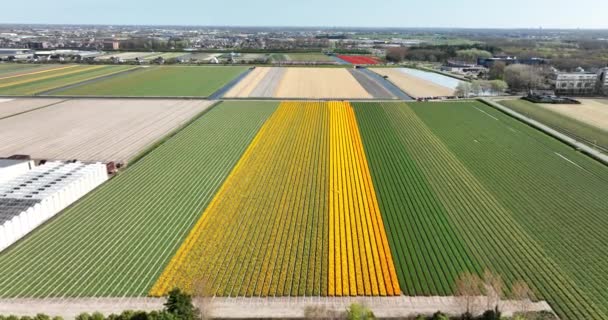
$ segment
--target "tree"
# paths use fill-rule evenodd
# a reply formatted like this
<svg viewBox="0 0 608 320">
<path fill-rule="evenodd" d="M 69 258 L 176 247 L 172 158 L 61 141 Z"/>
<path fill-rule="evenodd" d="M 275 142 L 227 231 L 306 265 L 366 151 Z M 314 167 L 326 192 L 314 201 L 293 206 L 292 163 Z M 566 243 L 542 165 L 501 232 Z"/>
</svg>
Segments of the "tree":
<svg viewBox="0 0 608 320">
<path fill-rule="evenodd" d="M 372 311 L 368 308 L 358 303 L 352 303 L 347 310 L 347 319 L 350 320 L 371 320 L 376 319 Z"/>
<path fill-rule="evenodd" d="M 489 74 L 489 79 L 492 80 L 504 80 L 505 71 L 506 65 L 506 63 L 502 61 L 497 61 L 490 67 Z"/>
<path fill-rule="evenodd" d="M 462 81 L 458 84 L 456 88 L 456 95 L 460 97 L 463 97 L 468 98 L 471 94 L 472 90 L 472 86 L 471 83 Z"/>
<path fill-rule="evenodd" d="M 476 302 L 478 298 L 482 293 L 482 282 L 480 278 L 476 275 L 468 272 L 464 272 L 457 277 L 455 284 L 456 289 L 455 291 L 455 295 L 461 298 L 462 303 L 464 304 L 465 310 L 464 318 L 471 318 L 475 312 L 476 307 Z"/>
<path fill-rule="evenodd" d="M 516 301 L 518 305 L 518 309 L 520 314 L 524 317 L 528 312 L 531 302 L 532 292 L 527 284 L 523 280 L 519 280 L 514 282 L 511 289 L 511 295 L 512 299 Z"/>
<path fill-rule="evenodd" d="M 504 295 L 504 284 L 502 278 L 499 274 L 493 272 L 486 268 L 483 275 L 483 280 L 484 290 L 487 300 L 486 309 L 498 311 L 500 308 L 500 303 Z"/>
<path fill-rule="evenodd" d="M 531 90 L 540 88 L 543 86 L 544 78 L 542 75 L 542 71 L 539 68 L 531 66 L 519 64 L 513 64 L 505 68 L 504 79 L 510 88 L 516 90 Z"/>
<path fill-rule="evenodd" d="M 403 47 L 397 47 L 395 48 L 391 48 L 387 49 L 386 56 L 387 61 L 392 62 L 400 62 L 404 60 L 407 54 L 407 48 Z"/>
<path fill-rule="evenodd" d="M 505 92 L 509 87 L 507 83 L 505 81 L 501 80 L 492 80 L 489 82 L 491 90 L 492 91 L 497 94 L 501 94 Z"/>
<path fill-rule="evenodd" d="M 456 51 L 456 57 L 461 61 L 473 63 L 476 62 L 478 58 L 491 58 L 493 54 L 487 51 L 474 48 L 473 48 L 471 49 L 460 50 Z"/>
<path fill-rule="evenodd" d="M 192 297 L 186 293 L 182 293 L 179 288 L 175 288 L 170 291 L 166 302 L 164 305 L 166 311 L 172 314 L 178 318 L 184 320 L 196 320 L 200 319 L 198 315 L 199 311 L 193 306 L 192 301 Z"/>
</svg>

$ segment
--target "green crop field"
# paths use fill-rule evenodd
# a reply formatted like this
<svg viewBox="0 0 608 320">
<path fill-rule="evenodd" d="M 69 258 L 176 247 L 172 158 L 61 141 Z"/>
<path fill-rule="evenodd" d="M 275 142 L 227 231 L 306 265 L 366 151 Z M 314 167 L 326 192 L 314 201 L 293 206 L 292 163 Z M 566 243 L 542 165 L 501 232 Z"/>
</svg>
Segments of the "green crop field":
<svg viewBox="0 0 608 320">
<path fill-rule="evenodd" d="M 608 216 L 604 215 L 608 207 L 608 170 L 602 165 L 533 129 L 485 105 L 472 103 L 419 103 L 406 105 L 402 103 L 357 103 L 355 108 L 369 162 L 402 288 L 406 295 L 443 295 L 452 293 L 455 276 L 466 270 L 480 272 L 487 268 L 501 274 L 508 284 L 521 278 L 530 285 L 538 298 L 547 300 L 563 319 L 604 319 L 608 317 L 608 295 L 604 289 L 608 286 L 606 251 Z"/>
<path fill-rule="evenodd" d="M 139 71 L 122 75 L 105 80 L 57 92 L 56 95 L 99 96 L 188 96 L 207 97 L 246 70 L 246 67 L 226 67 L 220 66 L 206 67 L 184 66 L 162 66 L 160 67 L 149 67 Z"/>
<path fill-rule="evenodd" d="M 271 59 L 276 62 L 292 61 L 307 62 L 333 62 L 333 60 L 328 56 L 319 52 L 320 53 L 274 53 L 270 55 Z"/>
<path fill-rule="evenodd" d="M 519 99 L 521 100 L 508 100 L 500 101 L 500 104 L 553 128 L 561 132 L 586 141 L 592 145 L 596 144 L 608 151 L 608 134 L 606 130 L 602 130 L 598 128 L 566 116 L 538 106 L 531 102 Z"/>
<path fill-rule="evenodd" d="M 276 108 L 278 103 L 258 102 L 227 102 L 215 107 L 129 168 L 62 213 L 57 217 L 14 246 L 0 254 L 0 297 L 48 297 L 145 296 L 192 227 L 264 122 Z"/>
<path fill-rule="evenodd" d="M 90 80 L 120 72 L 133 68 L 133 66 L 98 66 L 70 65 L 51 69 L 41 70 L 37 72 L 39 70 L 34 69 L 31 74 L 26 74 L 19 76 L 11 76 L 10 78 L 0 79 L 0 95 L 36 95 L 44 92 Z"/>
<path fill-rule="evenodd" d="M 43 65 L 23 64 L 18 64 L 8 63 L 4 64 L 0 63 L 0 75 L 2 75 L 6 73 L 10 73 L 20 71 L 24 71 L 29 69 L 32 71 L 36 69 L 37 68 L 39 68 Z"/>
</svg>

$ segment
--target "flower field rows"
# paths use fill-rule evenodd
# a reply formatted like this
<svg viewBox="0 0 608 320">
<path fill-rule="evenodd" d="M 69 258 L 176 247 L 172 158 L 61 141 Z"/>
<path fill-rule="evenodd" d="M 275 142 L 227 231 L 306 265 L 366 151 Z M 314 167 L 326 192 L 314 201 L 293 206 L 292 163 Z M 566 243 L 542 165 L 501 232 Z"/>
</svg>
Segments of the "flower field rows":
<svg viewBox="0 0 608 320">
<path fill-rule="evenodd" d="M 598 214 L 608 208 L 608 174 L 605 167 L 507 116 L 480 103 L 406 103 L 354 104 L 387 232 L 402 289 L 407 295 L 449 295 L 453 293 L 454 277 L 464 271 L 482 272 L 486 268 L 500 273 L 507 284 L 522 279 L 532 287 L 537 298 L 547 300 L 562 319 L 606 319 L 608 302 L 601 287 L 607 283 L 601 271 L 605 268 L 602 246 L 592 244 L 607 241 L 601 230 L 608 224 L 608 219 Z"/>
<path fill-rule="evenodd" d="M 0 297 L 108 297 L 145 296 L 223 182 L 265 121 L 276 108 L 277 103 L 255 102 L 226 102 L 215 107 L 133 165 L 63 212 L 50 222 L 39 228 L 16 245 L 0 253 Z"/>
<path fill-rule="evenodd" d="M 43 70 L 3 77 L 0 77 L 0 94 L 5 95 L 36 95 L 54 89 L 79 83 L 102 77 L 120 73 L 128 70 L 138 68 L 131 66 L 94 66 L 70 65 L 56 68 Z"/>
<path fill-rule="evenodd" d="M 338 55 L 337 57 L 340 59 L 352 64 L 361 65 L 373 65 L 378 64 L 380 63 L 378 59 L 378 58 L 370 56 L 366 56 L 346 55 Z"/>
<path fill-rule="evenodd" d="M 463 271 L 482 273 L 485 268 L 500 274 L 508 286 L 521 279 L 531 286 L 536 299 L 546 299 L 561 319 L 608 319 L 608 266 L 607 253 L 608 171 L 604 166 L 512 118 L 478 102 L 405 103 L 275 102 L 222 102 L 106 184 L 13 247 L 0 254 L 0 297 L 160 296 L 177 286 L 187 291 L 220 296 L 385 296 L 398 295 L 449 296 L 455 293 L 455 280 Z"/>
<path fill-rule="evenodd" d="M 206 282 L 208 294 L 227 296 L 398 295 L 400 290 L 369 173 L 352 108 L 348 103 L 284 102 L 260 131 L 150 293 L 155 296 L 164 294 L 175 285 L 194 292 L 196 283 Z"/>
</svg>

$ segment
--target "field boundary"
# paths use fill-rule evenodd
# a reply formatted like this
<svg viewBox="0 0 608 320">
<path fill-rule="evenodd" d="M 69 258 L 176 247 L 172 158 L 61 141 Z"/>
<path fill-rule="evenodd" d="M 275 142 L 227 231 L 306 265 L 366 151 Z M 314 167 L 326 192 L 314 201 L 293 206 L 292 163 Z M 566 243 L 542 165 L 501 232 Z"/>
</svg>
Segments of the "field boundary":
<svg viewBox="0 0 608 320">
<path fill-rule="evenodd" d="M 366 74 L 372 78 L 376 78 L 377 82 L 381 85 L 388 90 L 399 99 L 406 101 L 414 101 L 415 99 L 406 92 L 397 86 L 392 82 L 386 78 L 383 77 L 377 73 L 367 68 L 360 68 L 361 72 Z"/>
<path fill-rule="evenodd" d="M 67 85 L 40 92 L 34 95 L 41 96 L 52 96 L 53 93 L 78 87 L 89 84 L 108 79 L 125 74 L 141 70 L 143 69 L 140 67 L 132 67 L 134 68 L 127 69 L 99 77 L 82 81 L 77 83 Z"/>
<path fill-rule="evenodd" d="M 0 120 L 8 119 L 9 118 L 24 114 L 35 111 L 45 108 L 54 106 L 55 105 L 63 103 L 69 100 L 67 99 L 60 99 L 60 101 L 49 104 L 25 111 L 9 115 L 4 117 L 0 117 Z"/>
<path fill-rule="evenodd" d="M 479 101 L 527 124 L 560 141 L 589 156 L 605 165 L 608 165 L 608 156 L 594 149 L 583 142 L 582 142 L 564 134 L 548 126 L 508 108 L 497 103 L 480 97 Z"/>
<path fill-rule="evenodd" d="M 208 96 L 208 100 L 209 99 L 213 100 L 220 99 L 227 93 L 237 84 L 242 80 L 254 70 L 254 68 L 248 68 L 240 74 L 235 78 L 231 80 L 213 93 Z"/>
<path fill-rule="evenodd" d="M 206 299 L 204 306 L 208 308 L 213 317 L 219 319 L 252 319 L 257 318 L 294 319 L 298 318 L 303 319 L 306 308 L 312 306 L 324 307 L 331 310 L 344 311 L 351 303 L 360 303 L 370 308 L 378 318 L 404 318 L 421 314 L 432 314 L 438 310 L 451 315 L 459 315 L 463 313 L 463 303 L 459 298 L 451 296 L 446 297 L 432 296 L 428 297 L 418 296 L 414 297 L 406 296 L 396 297 L 290 297 L 282 298 L 223 298 L 215 297 Z M 107 316 L 112 313 L 118 314 L 126 310 L 150 311 L 163 310 L 165 298 L 68 298 L 64 299 L 13 299 L 0 301 L 0 315 L 34 316 L 38 313 L 44 313 L 54 316 L 61 316 L 67 319 L 73 319 L 82 312 L 100 312 Z M 503 315 L 510 316 L 519 309 L 520 301 L 501 301 L 500 308 Z M 546 301 L 529 302 L 528 311 L 539 312 L 544 311 L 554 313 Z M 486 306 L 486 297 L 478 297 L 474 303 L 481 309 Z"/>
<path fill-rule="evenodd" d="M 136 163 L 157 148 L 176 135 L 181 131 L 190 125 L 203 116 L 218 105 L 222 103 L 222 101 L 215 101 L 204 110 L 193 116 L 192 118 L 165 135 L 165 136 L 154 142 L 147 147 L 139 153 L 130 159 L 125 163 L 125 168 Z"/>
</svg>

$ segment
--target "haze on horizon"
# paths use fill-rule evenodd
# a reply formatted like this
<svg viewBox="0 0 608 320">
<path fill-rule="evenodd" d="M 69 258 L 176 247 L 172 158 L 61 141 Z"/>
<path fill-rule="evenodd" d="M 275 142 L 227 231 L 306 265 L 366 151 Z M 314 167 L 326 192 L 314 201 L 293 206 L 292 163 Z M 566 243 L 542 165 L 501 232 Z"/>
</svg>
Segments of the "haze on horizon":
<svg viewBox="0 0 608 320">
<path fill-rule="evenodd" d="M 578 0 L 574 6 L 570 0 L 516 0 L 498 3 L 486 0 L 429 0 L 425 1 L 401 0 L 370 1 L 350 0 L 234 0 L 230 2 L 185 0 L 174 2 L 154 0 L 141 1 L 123 0 L 90 1 L 74 0 L 52 1 L 42 0 L 7 1 L 0 12 L 0 23 L 139 25 L 190 25 L 213 26 L 295 26 L 358 27 L 405 27 L 472 28 L 515 28 L 608 29 L 608 23 L 605 19 L 605 14 L 608 10 L 608 1 L 598 0 Z"/>
</svg>

